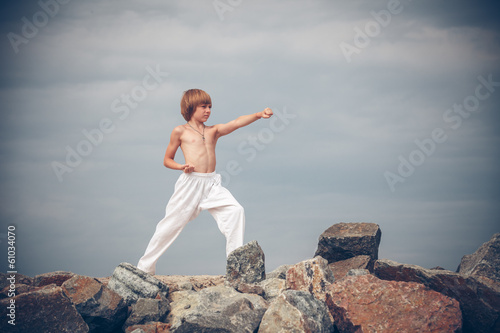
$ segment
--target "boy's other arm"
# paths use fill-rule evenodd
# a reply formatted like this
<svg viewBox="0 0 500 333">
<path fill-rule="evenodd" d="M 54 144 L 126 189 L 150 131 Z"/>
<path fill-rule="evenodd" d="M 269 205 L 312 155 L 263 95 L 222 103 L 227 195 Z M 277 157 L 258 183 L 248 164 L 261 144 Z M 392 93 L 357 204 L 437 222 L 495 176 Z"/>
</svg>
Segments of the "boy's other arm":
<svg viewBox="0 0 500 333">
<path fill-rule="evenodd" d="M 259 119 L 264 118 L 266 119 L 271 117 L 274 114 L 270 108 L 266 108 L 265 110 L 253 114 L 241 116 L 225 124 L 221 124 L 215 125 L 217 132 L 217 138 L 231 133 L 237 129 L 248 125 L 254 122 Z"/>
<path fill-rule="evenodd" d="M 182 170 L 187 173 L 194 171 L 194 167 L 187 164 L 182 165 L 174 161 L 175 155 L 178 148 L 180 147 L 181 141 L 182 128 L 179 126 L 174 129 L 171 134 L 170 141 L 167 147 L 164 159 L 164 166 L 171 169 L 178 170 Z"/>
</svg>

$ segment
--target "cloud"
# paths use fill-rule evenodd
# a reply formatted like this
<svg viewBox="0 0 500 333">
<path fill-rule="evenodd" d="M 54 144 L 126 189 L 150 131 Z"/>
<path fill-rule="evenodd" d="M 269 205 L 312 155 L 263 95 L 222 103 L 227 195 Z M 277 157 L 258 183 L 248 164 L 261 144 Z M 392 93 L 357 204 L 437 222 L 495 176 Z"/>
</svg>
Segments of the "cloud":
<svg viewBox="0 0 500 333">
<path fill-rule="evenodd" d="M 247 241 L 257 239 L 265 251 L 269 269 L 313 256 L 319 234 L 335 222 L 376 222 L 382 227 L 381 256 L 409 263 L 454 269 L 463 254 L 471 253 L 496 230 L 498 189 L 498 117 L 495 112 L 500 100 L 497 90 L 453 131 L 442 115 L 474 92 L 480 75 L 498 80 L 498 27 L 493 4 L 481 6 L 467 2 L 400 1 L 404 9 L 370 38 L 370 43 L 348 62 L 339 45 L 343 42 L 355 44 L 356 31 L 376 21 L 372 13 L 387 9 L 388 1 L 351 2 L 319 0 L 309 1 L 243 2 L 220 17 L 210 1 L 173 2 L 149 1 L 68 2 L 27 44 L 21 44 L 16 55 L 6 37 L 2 42 L 0 88 L 4 119 L 0 126 L 2 163 L 2 225 L 18 224 L 26 274 L 33 275 L 58 269 L 96 276 L 108 275 L 122 260 L 135 264 L 142 254 L 172 192 L 178 173 L 164 168 L 161 162 L 172 128 L 184 121 L 178 112 L 182 91 L 196 86 L 210 92 L 215 106 L 209 124 L 226 122 L 242 114 L 256 112 L 268 106 L 294 115 L 282 130 L 272 130 L 269 120 L 262 120 L 221 139 L 218 145 L 218 172 L 225 172 L 228 161 L 238 162 L 242 172 L 231 177 L 227 187 L 247 210 Z M 224 274 L 224 242 L 209 214 L 203 214 L 187 228 L 160 261 L 159 274 Z M 448 138 L 391 193 L 383 172 L 396 173 L 400 160 L 419 148 L 415 141 L 429 139 L 434 128 L 443 128 Z M 21 32 L 23 15 L 30 19 L 41 8 L 35 1 L 3 5 L 1 33 Z M 133 107 L 125 101 L 142 86 L 149 67 L 170 74 Z M 80 147 L 91 151 L 59 182 L 50 163 L 66 163 L 68 147 L 76 151 Z M 108 133 L 96 134 L 103 119 L 109 119 L 115 128 Z M 95 134 L 93 145 L 88 133 Z M 253 147 L 251 137 L 259 139 Z"/>
</svg>

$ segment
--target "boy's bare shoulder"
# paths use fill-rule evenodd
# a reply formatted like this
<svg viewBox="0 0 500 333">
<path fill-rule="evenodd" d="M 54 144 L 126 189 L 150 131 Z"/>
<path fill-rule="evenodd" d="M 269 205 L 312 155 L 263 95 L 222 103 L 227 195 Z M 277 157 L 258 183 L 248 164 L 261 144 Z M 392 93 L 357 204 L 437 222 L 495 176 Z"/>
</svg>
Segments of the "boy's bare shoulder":
<svg viewBox="0 0 500 333">
<path fill-rule="evenodd" d="M 178 135 L 182 134 L 185 130 L 185 126 L 186 126 L 184 123 L 183 125 L 179 125 L 174 128 L 172 132 L 174 134 L 178 134 Z"/>
</svg>

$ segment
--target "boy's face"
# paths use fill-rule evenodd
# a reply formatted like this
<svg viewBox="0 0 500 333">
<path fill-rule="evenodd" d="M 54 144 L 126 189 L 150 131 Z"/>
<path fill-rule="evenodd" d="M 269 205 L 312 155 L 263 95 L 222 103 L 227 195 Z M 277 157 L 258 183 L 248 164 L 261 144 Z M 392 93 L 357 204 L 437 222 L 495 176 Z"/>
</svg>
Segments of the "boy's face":
<svg viewBox="0 0 500 333">
<path fill-rule="evenodd" d="M 197 107 L 192 116 L 192 118 L 193 118 L 198 121 L 203 122 L 203 123 L 207 121 L 211 113 L 211 107 L 213 107 L 209 104 L 204 104 L 197 106 Z"/>
</svg>

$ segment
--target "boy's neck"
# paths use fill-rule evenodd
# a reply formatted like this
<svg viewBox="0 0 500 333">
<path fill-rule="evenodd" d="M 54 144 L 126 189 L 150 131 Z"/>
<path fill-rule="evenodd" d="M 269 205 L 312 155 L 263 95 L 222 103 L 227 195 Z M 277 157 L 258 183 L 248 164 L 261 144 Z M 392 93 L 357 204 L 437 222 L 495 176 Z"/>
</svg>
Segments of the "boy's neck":
<svg viewBox="0 0 500 333">
<path fill-rule="evenodd" d="M 194 119 L 190 119 L 187 123 L 194 127 L 199 128 L 201 128 L 205 126 L 203 122 L 198 121 Z"/>
</svg>

